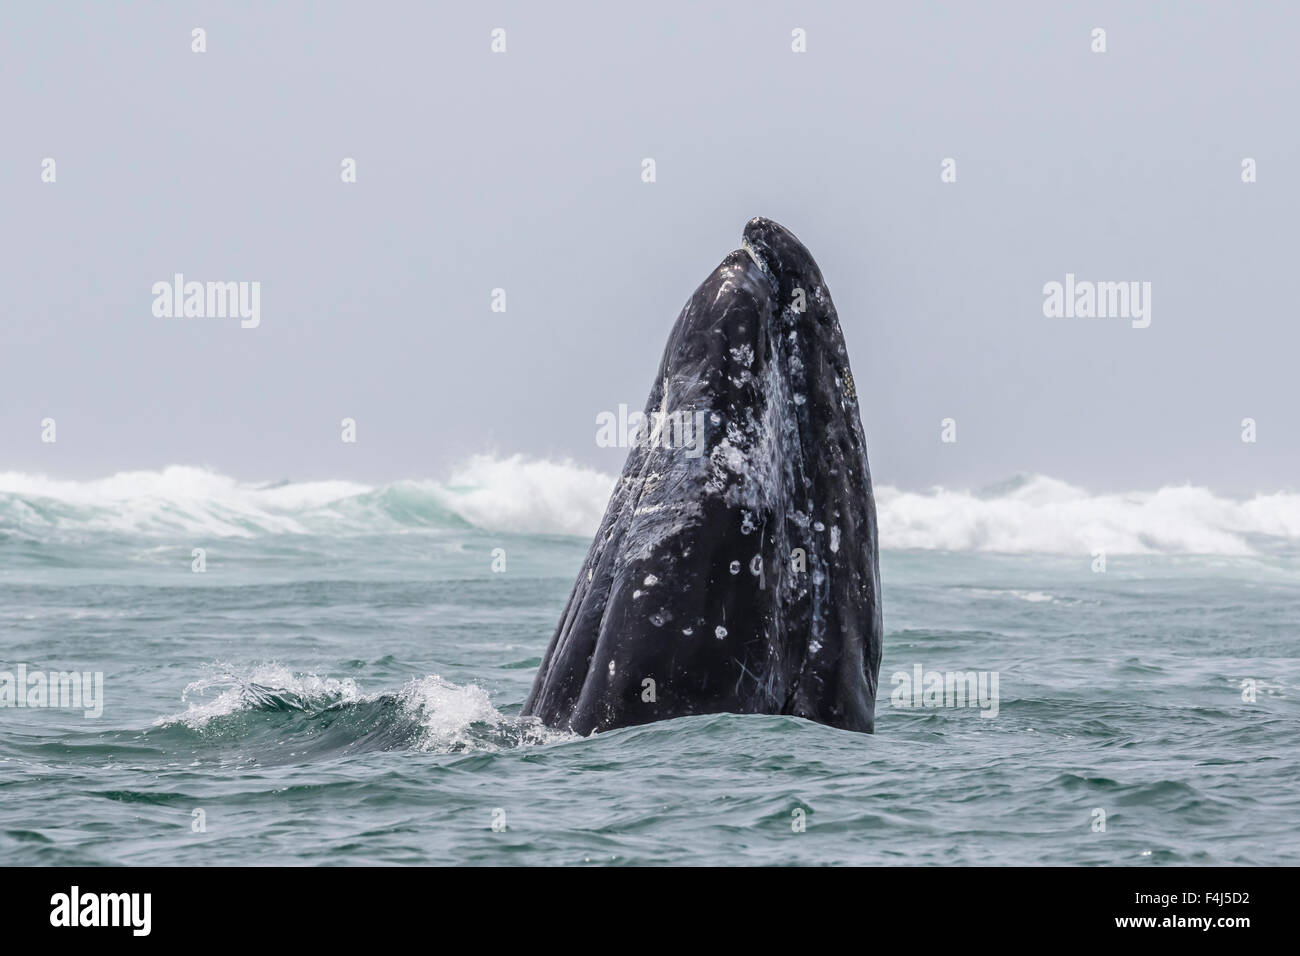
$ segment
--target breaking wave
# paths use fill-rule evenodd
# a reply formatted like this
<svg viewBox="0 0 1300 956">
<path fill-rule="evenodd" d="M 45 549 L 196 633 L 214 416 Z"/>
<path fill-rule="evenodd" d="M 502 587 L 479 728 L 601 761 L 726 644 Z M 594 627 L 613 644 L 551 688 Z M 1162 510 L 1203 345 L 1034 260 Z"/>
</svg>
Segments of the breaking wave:
<svg viewBox="0 0 1300 956">
<path fill-rule="evenodd" d="M 468 529 L 525 534 L 591 535 L 597 528 L 616 478 L 573 463 L 515 457 L 475 456 L 443 480 L 400 481 L 377 487 L 343 480 L 248 484 L 204 468 L 174 466 L 158 471 L 125 472 L 97 481 L 67 481 L 15 473 L 0 473 L 0 540 L 74 540 L 98 533 L 164 538 L 178 535 L 252 538 L 273 534 L 337 536 Z M 882 486 L 876 488 L 881 541 L 884 548 L 1017 553 L 1208 554 L 1236 556 L 1295 549 L 1300 543 L 1300 493 L 1278 492 L 1236 500 L 1193 485 L 1166 486 L 1155 491 L 1097 494 L 1046 476 L 1022 476 L 983 492 L 937 488 L 921 492 Z"/>
<path fill-rule="evenodd" d="M 99 533 L 147 536 L 255 537 L 268 534 L 315 534 L 339 536 L 472 527 L 515 533 L 589 534 L 596 528 L 614 484 L 613 477 L 567 462 L 474 456 L 443 481 L 399 481 L 378 487 L 342 480 L 262 483 L 242 482 L 202 467 L 171 466 L 159 471 L 124 472 L 99 480 L 71 481 L 14 473 L 0 473 L 0 534 L 43 541 Z"/>
<path fill-rule="evenodd" d="M 1259 494 L 1245 501 L 1217 496 L 1208 489 L 1189 485 L 1167 486 L 1152 492 L 1093 494 L 1059 480 L 1041 476 L 1016 478 L 987 493 L 935 489 L 921 494 L 884 487 L 877 490 L 881 543 L 888 548 L 1015 553 L 1089 554 L 1099 549 L 1112 554 L 1206 554 L 1242 556 L 1270 550 L 1291 550 L 1300 542 L 1300 495 L 1292 493 Z"/>
<path fill-rule="evenodd" d="M 281 759 L 370 750 L 410 749 L 440 753 L 500 750 L 572 739 L 573 735 L 546 728 L 535 718 L 510 717 L 496 710 L 484 689 L 474 684 L 458 685 L 435 675 L 410 680 L 398 690 L 365 695 L 351 678 L 338 679 L 293 671 L 279 663 L 262 663 L 243 668 L 214 665 L 212 674 L 189 684 L 181 695 L 186 710 L 156 719 L 156 728 L 184 728 L 212 740 L 226 740 L 241 747 L 255 745 L 264 736 L 278 748 L 288 748 L 273 755 Z"/>
</svg>

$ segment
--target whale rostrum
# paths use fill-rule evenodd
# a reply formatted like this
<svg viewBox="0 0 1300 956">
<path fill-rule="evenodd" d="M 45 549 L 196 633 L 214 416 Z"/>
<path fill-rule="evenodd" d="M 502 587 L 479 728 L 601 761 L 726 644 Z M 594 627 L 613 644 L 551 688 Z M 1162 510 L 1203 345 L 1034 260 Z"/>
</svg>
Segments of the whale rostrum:
<svg viewBox="0 0 1300 956">
<path fill-rule="evenodd" d="M 795 235 L 771 220 L 756 218 L 746 224 L 740 249 L 728 255 L 691 296 L 673 326 L 645 409 L 646 428 L 633 446 L 521 713 L 582 734 L 687 715 L 726 712 L 794 715 L 848 730 L 872 732 L 883 636 L 875 507 L 855 386 L 836 311 L 817 264 Z"/>
</svg>

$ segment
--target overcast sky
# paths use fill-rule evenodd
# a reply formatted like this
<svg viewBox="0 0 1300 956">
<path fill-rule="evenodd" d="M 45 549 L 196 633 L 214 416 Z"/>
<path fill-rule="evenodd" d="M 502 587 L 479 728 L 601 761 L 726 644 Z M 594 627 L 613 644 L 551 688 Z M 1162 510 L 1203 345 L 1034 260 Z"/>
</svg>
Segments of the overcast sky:
<svg viewBox="0 0 1300 956">
<path fill-rule="evenodd" d="M 877 483 L 978 487 L 1020 472 L 1041 472 L 1106 491 L 1188 480 L 1232 493 L 1300 486 L 1300 324 L 1295 285 L 1300 193 L 1300 12 L 1285 3 L 656 3 L 550 3 L 4 4 L 0 9 L 0 469 L 94 478 L 122 469 L 198 463 L 246 479 L 437 477 L 475 451 L 567 458 L 617 472 L 626 451 L 595 446 L 597 413 L 643 404 L 675 314 L 758 213 L 779 220 L 803 239 L 821 265 L 845 329 Z M 192 280 L 261 282 L 261 321 L 155 318 L 151 286 L 180 272 Z M 1043 316 L 1044 283 L 1080 279 L 1151 282 L 1151 323 Z M 957 420 L 957 443 L 940 442 L 941 419 Z M 340 441 L 342 418 L 357 420 L 357 444 Z M 1258 442 L 1241 442 L 1242 418 L 1257 420 Z M 356 158 L 357 183 L 340 181 L 343 158 Z M 45 417 L 57 420 L 57 443 L 40 442 Z M 490 52 L 494 27 L 506 29 L 506 53 Z M 205 28 L 207 52 L 192 53 L 192 28 Z M 941 182 L 941 162 L 956 159 L 957 182 Z M 792 29 L 806 30 L 807 53 L 792 52 Z M 1241 182 L 1245 157 L 1256 160 L 1257 183 Z M 641 182 L 644 157 L 655 159 L 657 182 Z M 489 308 L 496 287 L 507 290 L 505 313 Z M 41 182 L 44 158 L 56 160 L 56 182 Z M 1096 27 L 1106 29 L 1106 53 L 1092 52 Z"/>
</svg>

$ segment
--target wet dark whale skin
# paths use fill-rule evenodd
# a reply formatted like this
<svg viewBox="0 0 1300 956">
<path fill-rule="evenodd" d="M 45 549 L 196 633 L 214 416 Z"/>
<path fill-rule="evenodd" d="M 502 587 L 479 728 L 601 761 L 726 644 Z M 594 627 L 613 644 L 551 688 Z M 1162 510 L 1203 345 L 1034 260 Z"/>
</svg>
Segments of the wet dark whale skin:
<svg viewBox="0 0 1300 956">
<path fill-rule="evenodd" d="M 788 229 L 758 217 L 744 229 L 742 249 L 728 255 L 692 295 L 671 332 L 645 411 L 704 412 L 703 453 L 693 458 L 679 442 L 646 442 L 632 450 L 521 713 L 582 734 L 693 714 L 725 712 L 795 715 L 840 728 L 872 732 L 882 640 L 876 515 L 858 403 L 837 314 L 814 259 Z M 807 308 L 795 308 L 800 288 Z M 807 556 L 802 571 L 796 548 Z"/>
</svg>

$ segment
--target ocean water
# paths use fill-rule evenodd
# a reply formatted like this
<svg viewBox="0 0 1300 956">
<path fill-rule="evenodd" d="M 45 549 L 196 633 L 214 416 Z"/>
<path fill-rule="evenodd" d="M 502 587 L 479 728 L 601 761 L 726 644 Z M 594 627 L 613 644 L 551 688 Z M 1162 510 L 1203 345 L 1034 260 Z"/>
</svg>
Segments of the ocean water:
<svg viewBox="0 0 1300 956">
<path fill-rule="evenodd" d="M 1296 864 L 1300 854 L 1300 495 L 1273 495 L 1238 502 L 1192 487 L 1098 497 L 1055 480 L 1029 476 L 977 493 L 879 491 L 886 634 L 875 735 L 852 734 L 788 717 L 705 715 L 578 738 L 517 717 L 604 505 L 613 478 L 566 464 L 477 458 L 444 482 L 244 484 L 201 469 L 175 468 L 79 483 L 0 473 L 0 671 L 102 673 L 102 714 L 87 717 L 84 707 L 0 707 L 0 859 L 9 864 Z M 973 706 L 917 706 L 903 679 L 972 670 L 998 692 Z M 493 571 L 494 549 L 504 551 L 505 571 Z"/>
</svg>

